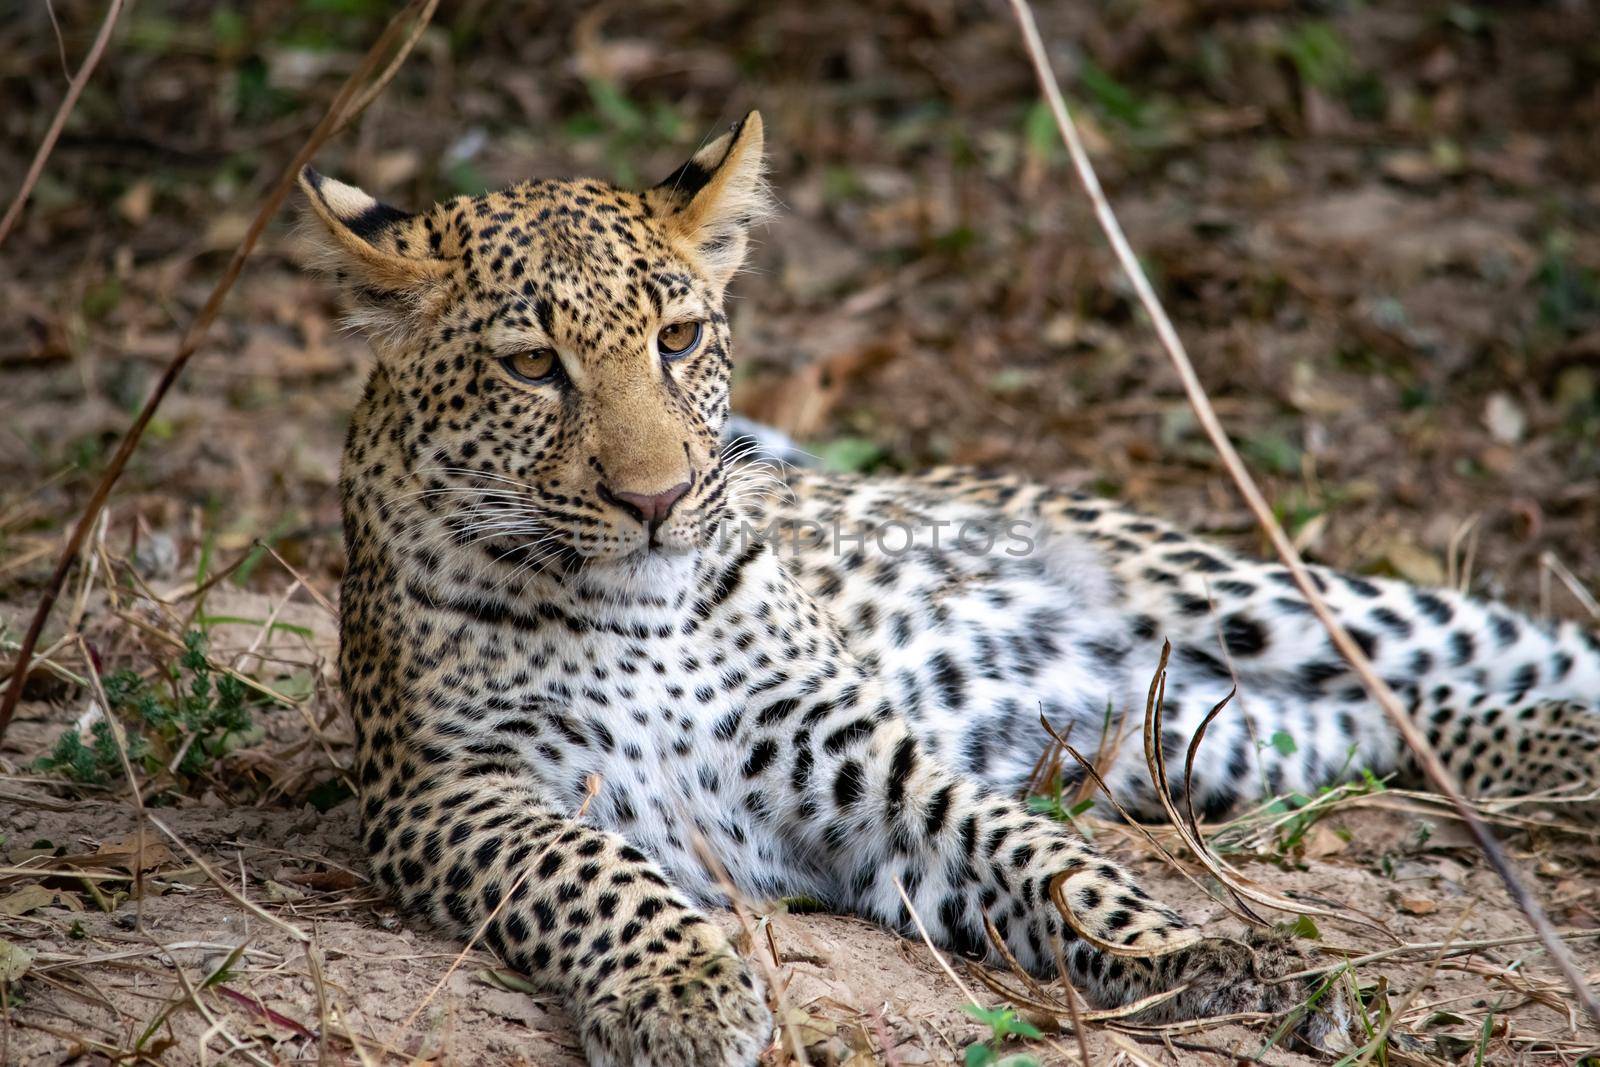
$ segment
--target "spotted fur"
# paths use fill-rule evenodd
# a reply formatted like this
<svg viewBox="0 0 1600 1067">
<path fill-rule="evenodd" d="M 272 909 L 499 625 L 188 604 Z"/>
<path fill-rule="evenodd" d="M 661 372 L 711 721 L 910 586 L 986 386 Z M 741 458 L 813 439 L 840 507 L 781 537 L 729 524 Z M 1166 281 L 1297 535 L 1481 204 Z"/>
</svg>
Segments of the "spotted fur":
<svg viewBox="0 0 1600 1067">
<path fill-rule="evenodd" d="M 877 481 L 794 471 L 776 485 L 723 447 L 731 362 L 724 293 L 742 258 L 747 227 L 765 211 L 760 117 L 753 114 L 659 185 L 639 194 L 594 181 L 534 181 L 409 215 L 308 170 L 301 182 L 318 224 L 318 256 L 373 339 L 377 365 L 350 427 L 342 474 L 348 564 L 343 591 L 342 675 L 357 729 L 363 834 L 378 880 L 412 912 L 482 936 L 508 963 L 569 998 L 592 1064 L 750 1065 L 772 1034 L 762 984 L 702 909 L 725 901 L 725 878 L 751 898 L 807 895 L 907 931 L 898 883 L 945 948 L 986 958 L 990 926 L 1024 967 L 1050 974 L 1062 963 L 1095 1003 L 1112 1006 L 1177 988 L 1155 1017 L 1285 1008 L 1306 997 L 1304 983 L 1269 981 L 1306 963 L 1281 935 L 1207 939 L 1064 825 L 1028 811 L 1014 795 L 1045 741 L 1040 715 L 1093 751 L 1105 724 L 1139 712 L 1161 639 L 1176 647 L 1168 692 L 1169 748 L 1185 744 L 1200 716 L 1238 680 L 1241 697 L 1211 729 L 1193 787 L 1210 815 L 1267 791 L 1311 789 L 1358 768 L 1405 771 L 1399 748 L 1279 568 L 1243 559 L 1102 500 L 960 471 Z M 1594 636 L 1447 593 L 1317 571 L 1326 595 L 1474 791 L 1526 790 L 1595 777 L 1600 651 Z M 1109 767 L 1110 786 L 1140 813 L 1153 809 L 1132 745 Z M 656 339 L 665 325 L 699 322 L 698 348 L 669 360 Z M 560 372 L 530 383 L 508 370 L 523 352 L 554 352 Z M 1335 1009 L 1313 1014 L 1301 1030 L 1320 1041 L 1340 1025 Z M 1281 729 L 1299 742 L 1293 753 L 1263 742 Z M 1059 878 L 1066 914 L 1049 900 Z"/>
</svg>

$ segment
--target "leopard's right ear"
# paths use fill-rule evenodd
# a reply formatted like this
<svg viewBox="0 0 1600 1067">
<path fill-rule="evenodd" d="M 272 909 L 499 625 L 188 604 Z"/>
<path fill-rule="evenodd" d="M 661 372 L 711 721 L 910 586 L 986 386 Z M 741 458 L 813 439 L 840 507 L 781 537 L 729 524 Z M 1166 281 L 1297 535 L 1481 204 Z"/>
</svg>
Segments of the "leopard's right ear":
<svg viewBox="0 0 1600 1067">
<path fill-rule="evenodd" d="M 352 323 L 375 333 L 393 333 L 431 312 L 449 262 L 432 255 L 418 217 L 380 202 L 361 189 L 327 177 L 306 166 L 298 178 L 310 210 L 305 231 L 309 265 L 334 277 L 349 304 Z"/>
</svg>

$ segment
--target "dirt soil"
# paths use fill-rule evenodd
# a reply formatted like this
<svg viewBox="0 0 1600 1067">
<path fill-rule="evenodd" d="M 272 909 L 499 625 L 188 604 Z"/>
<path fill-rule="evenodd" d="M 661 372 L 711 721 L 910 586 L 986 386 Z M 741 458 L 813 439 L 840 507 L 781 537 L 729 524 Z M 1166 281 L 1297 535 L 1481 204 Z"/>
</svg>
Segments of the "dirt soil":
<svg viewBox="0 0 1600 1067">
<path fill-rule="evenodd" d="M 1600 618 L 1600 50 L 1600 5 L 1143 0 L 1103 5 L 1040 3 L 1039 19 L 1108 189 L 1231 432 L 1301 548 L 1327 564 L 1505 597 L 1535 615 Z M 54 613 L 16 721 L 0 745 L 0 978 L 0 1063 L 136 1062 L 579 1063 L 568 1019 L 484 954 L 404 924 L 370 889 L 353 835 L 349 733 L 335 679 L 339 443 L 369 359 L 319 285 L 299 274 L 288 215 L 277 220 L 179 386 L 160 410 Z M 783 210 L 736 286 L 737 408 L 791 432 L 827 466 L 867 470 L 978 463 L 1118 496 L 1250 551 L 1263 546 L 1202 436 L 1066 170 L 1003 5 L 939 1 L 580 5 L 447 3 L 392 87 L 317 165 L 405 207 L 534 175 L 586 173 L 634 183 L 666 174 L 711 131 L 761 107 Z M 68 527 L 256 208 L 391 10 L 382 0 L 142 1 L 125 14 L 0 262 L 0 649 L 14 651 Z M 1318 907 L 1313 945 L 1389 954 L 1350 973 L 1374 1028 L 1391 1027 L 1387 1063 L 1579 1064 L 1599 1043 L 1539 949 L 1521 940 L 1452 955 L 1433 947 L 1526 937 L 1523 921 L 1456 823 L 1426 799 L 1362 789 L 1330 799 L 1321 819 L 1261 814 L 1207 832 L 1249 879 Z M 731 927 L 779 964 L 783 1015 L 817 1063 L 954 1063 L 986 1032 L 927 948 L 849 919 L 764 907 Z M 208 660 L 246 680 L 251 722 L 185 764 L 182 730 L 134 761 L 146 806 L 134 807 L 120 764 L 78 783 L 36 765 L 72 724 L 91 729 L 95 675 L 132 671 L 165 693 L 188 632 L 204 633 Z M 0 24 L 0 191 L 17 186 L 103 10 L 97 0 L 55 0 Z M 1594 833 L 1499 811 L 1507 846 L 1592 977 L 1599 969 L 1600 846 Z M 1281 1048 L 1274 1019 L 1158 1031 L 1099 1021 L 1084 1027 L 1094 1064 L 1332 1062 Z M 1235 925 L 1139 832 L 1090 814 L 1082 824 L 1167 899 L 1221 934 Z M 1068 1022 L 1032 1012 L 1045 1037 L 1001 1050 L 1066 1064 L 1080 1056 Z M 955 972 L 986 1006 L 1002 1001 L 959 962 Z"/>
</svg>

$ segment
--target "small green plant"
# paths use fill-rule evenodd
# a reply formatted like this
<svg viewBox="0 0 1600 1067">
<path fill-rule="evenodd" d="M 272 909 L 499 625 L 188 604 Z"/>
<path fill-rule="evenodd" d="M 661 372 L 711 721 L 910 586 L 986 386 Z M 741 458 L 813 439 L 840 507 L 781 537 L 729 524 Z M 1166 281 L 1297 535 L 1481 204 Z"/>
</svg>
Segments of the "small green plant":
<svg viewBox="0 0 1600 1067">
<path fill-rule="evenodd" d="M 816 445 L 816 452 L 824 469 L 841 473 L 868 472 L 880 465 L 886 458 L 886 451 L 881 445 L 867 438 L 854 436 L 844 436 Z"/>
<path fill-rule="evenodd" d="M 1298 750 L 1298 746 L 1292 735 L 1285 731 L 1277 730 L 1269 740 L 1269 744 L 1282 756 L 1286 758 L 1295 754 Z"/>
<path fill-rule="evenodd" d="M 1027 797 L 1026 804 L 1030 811 L 1046 815 L 1057 821 L 1068 822 L 1085 813 L 1094 807 L 1094 800 L 1085 799 L 1069 805 L 1064 794 L 1064 785 L 1060 775 L 1054 775 L 1043 791 Z"/>
<path fill-rule="evenodd" d="M 570 139 L 598 142 L 616 181 L 624 185 L 634 184 L 640 179 L 633 162 L 641 152 L 669 145 L 681 145 L 691 123 L 669 103 L 659 99 L 642 102 L 631 98 L 619 84 L 607 78 L 595 76 L 584 79 L 591 108 L 565 123 L 564 131 Z"/>
<path fill-rule="evenodd" d="M 1288 855 L 1302 844 L 1309 830 L 1334 810 L 1336 802 L 1349 798 L 1383 792 L 1385 788 L 1384 782 L 1363 768 L 1360 781 L 1340 786 L 1322 786 L 1314 797 L 1296 794 L 1285 797 L 1282 812 L 1295 811 L 1294 817 L 1285 821 L 1278 829 L 1277 850 L 1280 855 Z M 1340 836 L 1348 839 L 1348 834 L 1340 831 Z"/>
<path fill-rule="evenodd" d="M 112 717 L 123 724 L 128 762 L 153 776 L 170 768 L 180 787 L 186 788 L 205 768 L 237 744 L 240 735 L 252 726 L 245 684 L 232 676 L 218 673 L 205 656 L 205 637 L 196 631 L 185 634 L 183 654 L 166 668 L 165 685 L 142 678 L 136 671 L 123 669 L 104 676 L 103 686 L 108 704 L 103 717 L 92 725 L 87 743 L 77 729 L 69 729 L 60 736 L 51 753 L 37 760 L 37 769 L 61 773 L 82 784 L 106 785 L 122 776 L 121 759 L 111 724 Z"/>
<path fill-rule="evenodd" d="M 1039 1062 L 1034 1056 L 1024 1053 L 1003 1055 L 997 1050 L 1012 1036 L 1027 1039 L 1037 1039 L 1043 1036 L 1039 1029 L 1018 1015 L 1014 1008 L 1007 1006 L 986 1009 L 975 1005 L 968 1005 L 965 1010 L 970 1015 L 991 1029 L 988 1039 L 975 1042 L 965 1050 L 965 1067 L 1039 1067 Z"/>
<path fill-rule="evenodd" d="M 1141 128 L 1151 125 L 1152 105 L 1141 97 L 1132 89 L 1117 80 L 1085 56 L 1079 69 L 1079 82 L 1103 113 L 1113 119 L 1130 127 Z"/>
<path fill-rule="evenodd" d="M 1385 93 L 1382 81 L 1372 72 L 1361 68 L 1341 33 L 1330 23 L 1318 19 L 1298 23 L 1282 36 L 1278 45 L 1281 54 L 1285 56 L 1302 83 L 1330 95 L 1341 97 L 1356 117 L 1374 121 L 1382 116 Z"/>
<path fill-rule="evenodd" d="M 1254 1057 L 1257 1061 L 1281 1041 L 1299 1025 L 1336 986 L 1350 969 L 1349 964 L 1343 964 L 1339 968 L 1324 976 L 1318 985 L 1306 999 L 1288 1011 Z"/>
</svg>

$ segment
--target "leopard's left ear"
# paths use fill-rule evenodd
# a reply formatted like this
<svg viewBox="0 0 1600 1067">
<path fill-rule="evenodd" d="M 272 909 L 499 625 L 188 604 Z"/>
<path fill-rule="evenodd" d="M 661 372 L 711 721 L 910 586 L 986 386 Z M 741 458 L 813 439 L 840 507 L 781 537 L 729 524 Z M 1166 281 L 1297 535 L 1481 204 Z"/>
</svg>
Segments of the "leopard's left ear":
<svg viewBox="0 0 1600 1067">
<path fill-rule="evenodd" d="M 667 226 L 688 248 L 707 276 L 720 291 L 743 263 L 749 228 L 771 215 L 773 203 L 764 178 L 764 138 L 761 114 L 752 111 L 727 133 L 713 141 L 646 194 L 654 206 L 665 214 Z"/>
</svg>

